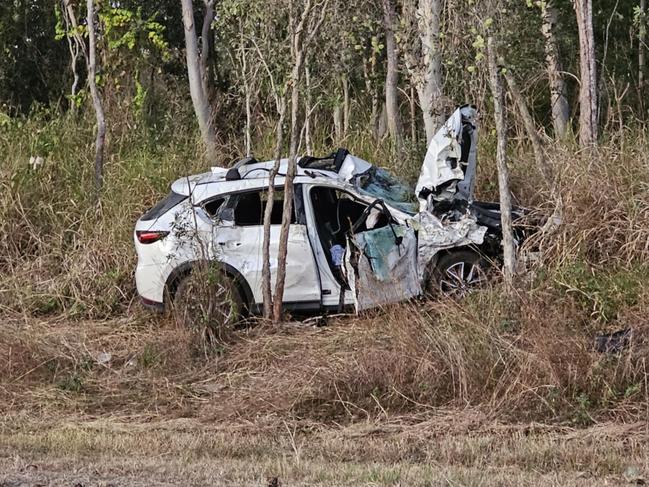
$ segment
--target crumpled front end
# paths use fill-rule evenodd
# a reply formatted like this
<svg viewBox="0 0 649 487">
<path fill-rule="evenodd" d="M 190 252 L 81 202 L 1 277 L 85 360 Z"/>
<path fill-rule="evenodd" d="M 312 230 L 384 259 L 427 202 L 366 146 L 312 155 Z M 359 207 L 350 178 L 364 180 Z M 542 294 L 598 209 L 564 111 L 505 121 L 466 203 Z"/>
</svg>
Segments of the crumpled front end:
<svg viewBox="0 0 649 487">
<path fill-rule="evenodd" d="M 477 109 L 471 105 L 465 105 L 455 111 L 433 138 L 430 143 L 423 163 L 415 191 L 420 203 L 420 211 L 433 211 L 436 202 L 447 202 L 457 199 L 469 201 L 473 198 L 473 194 L 477 157 Z"/>
<path fill-rule="evenodd" d="M 429 212 L 423 211 L 416 215 L 410 222 L 418 232 L 418 271 L 419 279 L 424 279 L 426 268 L 438 252 L 446 249 L 471 245 L 481 245 L 484 241 L 487 227 L 479 225 L 475 217 L 468 213 L 456 221 L 443 222 Z"/>
</svg>

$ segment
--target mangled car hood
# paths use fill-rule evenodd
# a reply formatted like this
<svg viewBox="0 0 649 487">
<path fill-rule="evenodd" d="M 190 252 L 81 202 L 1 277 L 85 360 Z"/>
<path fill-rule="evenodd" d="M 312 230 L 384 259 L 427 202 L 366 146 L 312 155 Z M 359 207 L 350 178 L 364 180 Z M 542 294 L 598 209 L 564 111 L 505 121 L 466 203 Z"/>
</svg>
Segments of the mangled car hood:
<svg viewBox="0 0 649 487">
<path fill-rule="evenodd" d="M 447 201 L 455 199 L 471 200 L 473 196 L 473 191 L 477 158 L 476 154 L 477 146 L 477 109 L 471 105 L 465 105 L 455 111 L 433 138 L 430 143 L 424 160 L 416 187 L 415 192 L 419 199 L 421 211 L 431 211 L 436 201 Z"/>
</svg>

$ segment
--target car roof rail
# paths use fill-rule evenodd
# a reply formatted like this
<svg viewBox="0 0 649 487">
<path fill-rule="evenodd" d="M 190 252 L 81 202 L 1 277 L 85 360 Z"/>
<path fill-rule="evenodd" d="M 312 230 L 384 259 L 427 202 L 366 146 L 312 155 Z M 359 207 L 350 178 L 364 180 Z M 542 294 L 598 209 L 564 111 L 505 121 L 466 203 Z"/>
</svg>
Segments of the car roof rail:
<svg viewBox="0 0 649 487">
<path fill-rule="evenodd" d="M 244 166 L 259 163 L 254 157 L 246 157 L 241 159 L 234 164 L 227 172 L 225 177 L 226 181 L 239 180 L 241 179 L 241 174 L 238 169 Z"/>
<path fill-rule="evenodd" d="M 237 169 L 246 165 L 249 165 L 258 163 L 258 161 L 253 157 L 246 157 L 242 159 L 241 159 L 234 164 L 233 167 Z"/>
</svg>

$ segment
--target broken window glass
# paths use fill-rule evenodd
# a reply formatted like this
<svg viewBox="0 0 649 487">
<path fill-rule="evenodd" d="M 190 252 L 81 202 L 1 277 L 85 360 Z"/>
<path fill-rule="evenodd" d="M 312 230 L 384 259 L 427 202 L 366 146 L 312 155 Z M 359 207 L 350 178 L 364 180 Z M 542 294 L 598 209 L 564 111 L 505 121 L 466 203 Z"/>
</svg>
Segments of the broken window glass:
<svg viewBox="0 0 649 487">
<path fill-rule="evenodd" d="M 378 167 L 372 167 L 371 169 L 354 177 L 352 182 L 360 191 L 373 197 L 382 200 L 392 207 L 409 214 L 413 215 L 417 213 L 419 206 L 414 190 L 386 170 Z"/>
<path fill-rule="evenodd" d="M 206 213 L 212 218 L 216 217 L 218 212 L 222 205 L 225 200 L 224 198 L 218 198 L 207 202 L 203 206 Z"/>
</svg>

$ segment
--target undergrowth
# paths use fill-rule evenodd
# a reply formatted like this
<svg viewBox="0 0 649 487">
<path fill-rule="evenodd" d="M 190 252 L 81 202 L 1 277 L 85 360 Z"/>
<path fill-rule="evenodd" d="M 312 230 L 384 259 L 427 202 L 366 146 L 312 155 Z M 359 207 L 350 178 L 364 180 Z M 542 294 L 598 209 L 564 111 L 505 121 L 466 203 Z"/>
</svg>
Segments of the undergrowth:
<svg viewBox="0 0 649 487">
<path fill-rule="evenodd" d="M 11 318 L 0 336 L 0 358 L 6 376 L 3 392 L 5 408 L 20 401 L 26 409 L 73 408 L 88 414 L 134 411 L 149 414 L 164 412 L 219 418 L 273 414 L 338 421 L 426 412 L 438 407 L 481 407 L 493 417 L 558 421 L 582 426 L 605 416 L 640 418 L 647 413 L 646 337 L 649 300 L 649 187 L 648 142 L 642 138 L 605 143 L 593 154 L 580 153 L 570 144 L 549 148 L 548 156 L 559 177 L 564 206 L 563 221 L 558 230 L 529 242 L 540 250 L 540 259 L 522 273 L 513 296 L 496 285 L 463 301 L 416 302 L 375 311 L 354 319 L 341 319 L 322 329 L 287 327 L 276 329 L 260 327 L 235 333 L 226 351 L 210 356 L 192 354 L 191 334 L 169 321 L 154 321 L 138 316 L 133 278 L 135 258 L 131 236 L 136 219 L 162 196 L 175 178 L 206 170 L 194 131 L 172 119 L 157 130 L 114 131 L 108 143 L 105 186 L 99 206 L 92 201 L 92 124 L 45 110 L 25 119 L 12 119 L 0 128 L 0 313 Z M 319 136 L 316 154 L 330 153 L 338 144 L 413 181 L 421 163 L 423 148 L 416 144 L 395 155 L 387 142 L 378 142 L 359 128 L 340 144 Z M 513 192 L 517 201 L 546 216 L 554 209 L 526 148 L 511 147 Z M 498 199 L 490 134 L 481 140 L 478 194 L 482 199 Z M 628 328 L 634 331 L 633 347 L 619 354 L 595 353 L 592 340 L 599 333 Z M 272 128 L 256 134 L 258 159 L 273 157 Z M 243 153 L 236 140 L 222 142 L 222 158 L 214 164 L 229 164 Z M 46 162 L 35 170 L 29 164 L 30 156 L 42 156 Z M 97 356 L 110 351 L 110 361 L 101 365 Z"/>
</svg>

